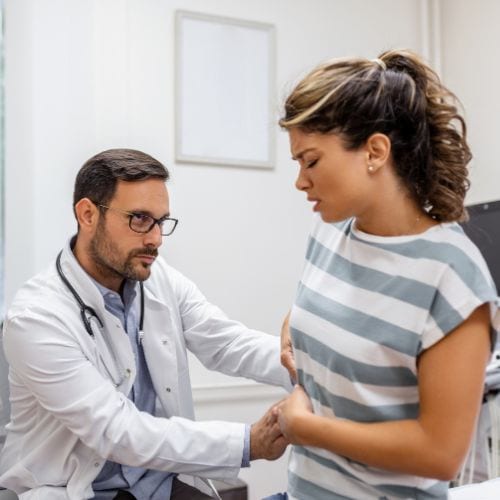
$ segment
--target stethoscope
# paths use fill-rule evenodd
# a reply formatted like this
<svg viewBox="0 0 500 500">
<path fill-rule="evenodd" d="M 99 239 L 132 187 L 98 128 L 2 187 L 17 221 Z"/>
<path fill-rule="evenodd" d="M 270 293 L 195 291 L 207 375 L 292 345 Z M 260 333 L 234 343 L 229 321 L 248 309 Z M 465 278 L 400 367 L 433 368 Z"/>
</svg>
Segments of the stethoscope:
<svg viewBox="0 0 500 500">
<path fill-rule="evenodd" d="M 69 290 L 80 307 L 80 315 L 85 328 L 88 334 L 92 337 L 94 337 L 91 321 L 93 317 L 99 324 L 100 328 L 104 327 L 103 322 L 93 308 L 86 304 L 76 291 L 69 281 L 62 270 L 61 261 L 62 249 L 58 255 L 56 261 L 56 268 L 59 276 Z M 144 295 L 143 282 L 139 282 L 140 288 L 140 310 L 139 333 L 140 340 L 143 336 L 144 310 Z"/>
<path fill-rule="evenodd" d="M 62 249 L 58 255 L 56 261 L 56 266 L 57 272 L 61 280 L 70 291 L 80 308 L 80 314 L 82 322 L 88 334 L 93 338 L 95 337 L 92 327 L 92 320 L 94 319 L 102 330 L 104 328 L 104 324 L 99 316 L 93 308 L 85 303 L 70 282 L 62 270 L 61 261 Z M 140 314 L 138 338 L 141 344 L 144 335 L 143 331 L 144 317 L 144 290 L 143 283 L 139 281 L 140 289 Z M 130 370 L 125 370 L 125 374 L 117 383 L 112 376 L 116 387 L 120 386 L 123 382 L 126 376 L 129 374 Z M 107 343 L 117 366 L 121 365 L 113 351 L 112 347 Z"/>
</svg>

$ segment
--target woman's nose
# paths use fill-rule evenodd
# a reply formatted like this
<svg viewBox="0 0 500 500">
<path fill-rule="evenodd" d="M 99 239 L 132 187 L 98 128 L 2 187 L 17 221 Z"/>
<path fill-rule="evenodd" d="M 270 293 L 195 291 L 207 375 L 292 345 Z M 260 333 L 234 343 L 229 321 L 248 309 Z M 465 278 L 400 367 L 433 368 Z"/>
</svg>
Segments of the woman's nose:
<svg viewBox="0 0 500 500">
<path fill-rule="evenodd" d="M 310 186 L 310 182 L 307 177 L 305 173 L 303 168 L 302 167 L 299 171 L 295 184 L 296 189 L 300 190 L 298 191 L 303 191 L 309 188 Z"/>
</svg>

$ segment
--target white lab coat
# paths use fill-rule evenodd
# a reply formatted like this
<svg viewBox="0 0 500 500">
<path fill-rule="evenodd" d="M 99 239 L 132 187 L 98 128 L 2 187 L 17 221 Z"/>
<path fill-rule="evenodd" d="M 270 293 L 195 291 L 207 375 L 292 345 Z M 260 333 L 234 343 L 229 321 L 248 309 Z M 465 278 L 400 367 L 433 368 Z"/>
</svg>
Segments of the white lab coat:
<svg viewBox="0 0 500 500">
<path fill-rule="evenodd" d="M 65 274 L 85 303 L 93 307 L 105 325 L 102 331 L 93 320 L 95 338 L 90 337 L 81 322 L 79 306 L 59 277 L 54 262 L 47 270 L 28 281 L 17 294 L 6 318 L 4 330 L 4 349 L 10 367 L 11 417 L 5 445 L 0 458 L 0 485 L 16 492 L 24 499 L 64 499 L 79 500 L 93 497 L 92 484 L 107 459 L 124 464 L 180 473 L 195 476 L 194 485 L 210 494 L 207 478 L 235 478 L 241 466 L 245 424 L 218 421 L 194 422 L 193 406 L 186 350 L 190 350 L 210 369 L 289 388 L 288 373 L 279 365 L 279 338 L 245 328 L 238 322 L 229 320 L 218 308 L 208 303 L 194 284 L 159 258 L 153 266 L 151 277 L 145 282 L 144 351 L 157 397 L 155 417 L 139 411 L 127 397 L 136 375 L 134 357 L 129 340 L 118 319 L 105 310 L 102 295 L 79 265 L 68 245 L 63 251 L 61 263 Z M 112 343 L 118 366 L 106 344 Z M 122 383 L 117 388 L 110 377 Z"/>
</svg>

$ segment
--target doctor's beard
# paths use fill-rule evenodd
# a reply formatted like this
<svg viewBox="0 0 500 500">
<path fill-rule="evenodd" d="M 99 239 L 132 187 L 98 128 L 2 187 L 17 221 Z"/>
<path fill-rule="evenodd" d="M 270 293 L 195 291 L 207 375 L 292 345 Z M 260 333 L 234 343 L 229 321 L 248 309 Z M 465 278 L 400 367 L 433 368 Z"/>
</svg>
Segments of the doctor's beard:
<svg viewBox="0 0 500 500">
<path fill-rule="evenodd" d="M 134 263 L 134 258 L 140 255 L 151 256 L 156 258 L 158 254 L 157 248 L 151 246 L 133 249 L 129 251 L 125 258 L 122 257 L 123 253 L 115 242 L 111 238 L 105 229 L 105 225 L 100 222 L 98 226 L 95 234 L 89 245 L 89 253 L 99 273 L 104 277 L 118 277 L 138 281 L 144 281 L 149 278 L 152 266 L 143 262 Z"/>
</svg>

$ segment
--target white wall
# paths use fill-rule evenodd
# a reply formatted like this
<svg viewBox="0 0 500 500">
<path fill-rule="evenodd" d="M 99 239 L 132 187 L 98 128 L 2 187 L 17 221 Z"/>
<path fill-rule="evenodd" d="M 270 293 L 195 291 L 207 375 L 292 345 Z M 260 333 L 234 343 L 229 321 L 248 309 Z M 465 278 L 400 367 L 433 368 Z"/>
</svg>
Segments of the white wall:
<svg viewBox="0 0 500 500">
<path fill-rule="evenodd" d="M 92 43 L 94 16 L 91 2 L 79 1 L 53 0 L 38 2 L 31 0 L 7 0 L 5 10 L 5 92 L 6 96 L 5 145 L 6 154 L 5 169 L 5 233 L 6 302 L 10 300 L 19 285 L 49 261 L 74 227 L 71 210 L 72 186 L 75 174 L 83 160 L 96 151 L 95 131 L 96 115 L 94 75 L 95 56 Z"/>
<path fill-rule="evenodd" d="M 498 96 L 498 83 L 500 79 L 500 66 L 498 56 L 500 44 L 500 32 L 498 28 L 500 21 L 500 3 L 496 0 L 479 0 L 472 2 L 465 0 L 441 0 L 442 75 L 444 80 L 460 99 L 465 109 L 470 143 L 474 157 L 471 166 L 471 188 L 467 200 L 469 204 L 500 199 L 500 171 L 498 154 L 500 103 Z"/>
<path fill-rule="evenodd" d="M 162 253 L 173 264 L 195 280 L 208 297 L 230 315 L 254 327 L 277 333 L 292 299 L 301 269 L 310 215 L 304 196 L 293 189 L 296 167 L 290 159 L 286 134 L 277 130 L 277 165 L 272 170 L 175 164 L 173 151 L 174 13 L 177 8 L 271 23 L 276 26 L 277 49 L 277 108 L 293 81 L 318 62 L 333 56 L 354 55 L 373 57 L 386 48 L 405 46 L 419 51 L 428 45 L 423 38 L 422 2 L 415 0 L 239 0 L 6 0 L 6 296 L 9 301 L 20 284 L 50 261 L 74 229 L 71 211 L 72 182 L 79 167 L 91 154 L 110 147 L 140 148 L 166 163 L 172 171 L 171 193 L 172 213 L 181 220 L 177 233 L 165 241 Z M 198 417 L 255 421 L 281 392 L 217 376 L 192 364 Z M 286 464 L 284 459 L 274 464 L 258 463 L 241 474 L 249 483 L 252 499 L 286 488 Z"/>
</svg>

